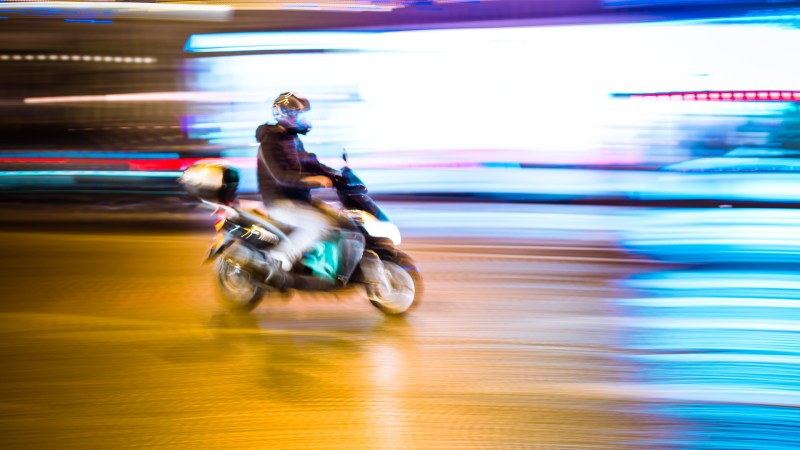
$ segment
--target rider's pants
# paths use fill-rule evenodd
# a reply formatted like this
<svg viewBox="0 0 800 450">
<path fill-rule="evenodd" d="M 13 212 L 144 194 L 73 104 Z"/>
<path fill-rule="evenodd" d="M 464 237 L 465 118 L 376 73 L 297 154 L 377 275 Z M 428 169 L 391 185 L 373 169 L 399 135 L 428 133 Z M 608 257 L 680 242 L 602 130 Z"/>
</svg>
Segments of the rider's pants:
<svg viewBox="0 0 800 450">
<path fill-rule="evenodd" d="M 304 252 L 308 250 L 327 233 L 335 226 L 333 220 L 322 211 L 307 203 L 285 199 L 270 202 L 266 205 L 269 216 L 273 219 L 289 226 L 293 229 L 288 235 L 289 241 L 283 241 L 271 251 L 274 257 L 282 262 L 283 270 L 289 270 L 293 264 L 298 261 Z"/>
</svg>

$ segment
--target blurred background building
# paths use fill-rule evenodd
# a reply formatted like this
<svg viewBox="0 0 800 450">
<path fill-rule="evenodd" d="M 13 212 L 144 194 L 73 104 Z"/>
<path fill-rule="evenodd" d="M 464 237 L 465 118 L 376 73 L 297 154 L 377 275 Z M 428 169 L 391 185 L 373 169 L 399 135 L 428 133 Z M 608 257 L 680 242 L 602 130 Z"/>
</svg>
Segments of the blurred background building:
<svg viewBox="0 0 800 450">
<path fill-rule="evenodd" d="M 180 170 L 201 157 L 225 157 L 243 169 L 245 193 L 254 191 L 255 126 L 270 120 L 270 102 L 281 92 L 294 89 L 312 99 L 316 129 L 306 138 L 307 146 L 330 165 L 338 166 L 344 148 L 375 193 L 497 197 L 506 199 L 619 201 L 686 200 L 794 202 L 797 142 L 798 61 L 790 55 L 800 42 L 796 2 L 642 1 L 343 1 L 313 2 L 5 2 L 0 10 L 0 102 L 3 118 L 0 133 L 0 189 L 6 198 L 57 192 L 179 194 L 175 179 Z"/>
</svg>

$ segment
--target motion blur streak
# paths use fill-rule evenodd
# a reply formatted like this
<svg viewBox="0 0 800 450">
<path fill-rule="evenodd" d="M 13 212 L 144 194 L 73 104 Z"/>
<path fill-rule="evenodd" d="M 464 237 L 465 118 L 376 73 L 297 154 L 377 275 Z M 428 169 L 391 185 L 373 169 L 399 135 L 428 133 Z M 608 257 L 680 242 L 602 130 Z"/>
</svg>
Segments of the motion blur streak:
<svg viewBox="0 0 800 450">
<path fill-rule="evenodd" d="M 167 171 L 137 171 L 133 172 L 123 171 L 100 171 L 78 170 L 50 170 L 46 171 L 24 171 L 0 172 L 0 176 L 6 177 L 43 176 L 61 176 L 80 175 L 103 176 L 117 177 L 121 176 L 146 177 L 160 177 L 175 178 L 181 175 L 182 172 L 178 171 L 171 172 Z"/>
<path fill-rule="evenodd" d="M 461 3 L 487 3 L 495 0 L 436 0 L 420 1 L 398 0 L 318 0 L 311 2 L 302 2 L 278 0 L 235 0 L 231 1 L 213 0 L 208 0 L 203 3 L 210 4 L 221 3 L 238 9 L 249 10 L 297 10 L 320 11 L 357 12 L 390 12 L 394 10 L 409 7 L 437 9 L 436 4 Z M 178 0 L 173 3 L 193 3 L 193 0 Z"/>
<path fill-rule="evenodd" d="M 189 52 L 234 52 L 268 50 L 321 50 L 362 49 L 372 44 L 381 37 L 381 33 L 314 32 L 303 32 L 255 33 L 232 33 L 217 35 L 194 35 L 189 38 L 184 49 Z"/>
<path fill-rule="evenodd" d="M 359 292 L 341 296 L 295 294 L 289 303 L 274 298 L 245 318 L 223 314 L 214 305 L 212 272 L 200 263 L 213 218 L 190 211 L 137 215 L 131 212 L 71 211 L 56 207 L 0 223 L 8 257 L 0 260 L 0 284 L 4 290 L 0 322 L 7 339 L 0 340 L 0 357 L 7 363 L 0 373 L 0 424 L 6 446 L 76 448 L 98 447 L 329 448 L 560 448 L 609 449 L 630 448 L 646 437 L 657 436 L 661 419 L 643 412 L 642 405 L 614 386 L 629 381 L 634 367 L 618 358 L 613 299 L 623 294 L 608 281 L 634 273 L 643 264 L 632 262 L 608 240 L 608 233 L 619 226 L 618 210 L 518 205 L 390 203 L 385 208 L 405 232 L 402 249 L 415 255 L 425 276 L 427 293 L 423 304 L 404 320 L 385 320 Z M 197 221 L 205 222 L 202 229 L 190 228 Z"/>
<path fill-rule="evenodd" d="M 41 103 L 67 103 L 90 102 L 218 102 L 227 103 L 233 100 L 230 94 L 226 93 L 198 92 L 153 92 L 149 93 L 111 94 L 106 95 L 82 96 L 44 97 L 26 98 L 23 102 L 32 104 Z"/>
<path fill-rule="evenodd" d="M 719 24 L 710 19 L 641 24 L 403 30 L 371 27 L 368 31 L 315 31 L 181 32 L 169 51 L 148 46 L 147 56 L 130 56 L 87 46 L 36 51 L 24 45 L 1 53 L 0 60 L 25 102 L 6 115 L 14 140 L 4 139 L 0 147 L 33 150 L 78 144 L 98 150 L 183 150 L 181 158 L 230 156 L 253 161 L 257 148 L 252 130 L 269 119 L 269 101 L 289 86 L 312 99 L 315 130 L 305 140 L 327 165 L 337 165 L 345 147 L 376 194 L 470 195 L 517 200 L 586 200 L 636 202 L 691 201 L 796 203 L 800 180 L 797 161 L 798 85 L 794 73 L 800 72 L 797 59 L 785 57 L 787 49 L 800 47 L 799 30 L 779 24 Z M 241 164 L 245 192 L 255 192 L 253 166 Z M 50 69 L 71 83 L 52 83 L 50 76 L 42 76 L 37 89 L 25 88 Z M 152 133 L 153 125 L 179 127 L 180 134 Z M 642 101 L 641 95 L 668 96 L 670 101 Z M 69 136 L 48 137 L 57 128 L 70 128 Z M 31 126 L 28 137 L 20 136 L 14 125 Z M 493 105 L 507 95 L 501 116 Z M 90 72 L 85 85 L 73 70 Z M 429 108 L 432 92 L 442 107 Z M 122 131 L 120 124 L 149 132 Z M 104 42 L 105 32 L 97 31 L 93 38 Z M 149 170 L 130 161 L 131 170 Z M 24 166 L 19 170 L 60 168 Z M 267 70 L 286 67 L 303 70 Z"/>
<path fill-rule="evenodd" d="M 800 446 L 800 212 L 800 104 L 800 15 L 766 0 L 730 8 L 712 0 L 507 0 L 466 2 L 385 0 L 297 2 L 243 1 L 217 6 L 187 4 L 114 2 L 0 2 L 0 195 L 2 257 L 0 261 L 0 448 L 208 448 L 459 449 L 463 448 L 795 450 Z M 250 316 L 224 314 L 215 303 L 213 269 L 202 264 L 216 218 L 189 201 L 176 179 L 185 167 L 201 159 L 224 158 L 241 170 L 241 200 L 256 197 L 256 126 L 270 120 L 271 99 L 289 88 L 305 95 L 313 104 L 314 130 L 303 141 L 325 164 L 340 167 L 343 153 L 402 232 L 402 248 L 417 261 L 427 288 L 422 303 L 402 320 L 387 320 L 369 304 L 364 293 L 270 295 Z M 551 10 L 591 4 L 588 15 L 607 7 L 620 13 L 564 19 L 547 16 Z M 525 9 L 537 17 L 516 18 L 513 13 Z M 463 11 L 470 20 L 447 24 Z M 616 24 L 667 18 L 669 22 Z M 664 5 L 707 5 L 684 10 Z"/>
<path fill-rule="evenodd" d="M 722 208 L 693 210 L 678 209 L 657 211 L 647 216 L 642 217 L 638 227 L 630 230 L 626 237 L 625 244 L 629 249 L 665 260 L 686 263 L 742 263 L 753 264 L 761 262 L 775 264 L 800 263 L 800 211 L 793 209 L 757 209 Z"/>
<path fill-rule="evenodd" d="M 151 57 L 129 56 L 94 55 L 60 54 L 29 54 L 25 55 L 15 54 L 0 54 L 0 61 L 10 61 L 14 62 L 19 61 L 52 61 L 71 62 L 112 63 L 117 64 L 121 63 L 130 64 L 154 64 L 158 59 Z"/>
<path fill-rule="evenodd" d="M 780 254 L 750 239 L 740 244 L 732 232 L 723 247 L 683 240 L 697 224 L 718 220 L 716 233 L 725 235 L 727 218 L 770 226 L 770 239 L 787 241 L 793 232 L 791 210 L 663 209 L 495 204 L 388 203 L 385 209 L 405 233 L 403 248 L 417 257 L 427 285 L 425 301 L 405 321 L 386 321 L 357 293 L 333 298 L 323 294 L 294 296 L 290 303 L 269 301 L 250 316 L 237 318 L 215 312 L 209 271 L 198 263 L 207 243 L 207 232 L 186 229 L 201 218 L 186 208 L 159 214 L 51 211 L 12 216 L 1 224 L 8 258 L 2 259 L 4 296 L 0 319 L 9 338 L 1 341 L 0 352 L 8 367 L 0 375 L 6 443 L 28 447 L 45 441 L 63 448 L 86 448 L 87 442 L 139 446 L 147 443 L 176 448 L 202 442 L 221 448 L 265 446 L 376 448 L 529 447 L 599 449 L 639 448 L 790 449 L 798 445 L 797 379 L 800 374 L 799 310 L 800 290 L 789 249 Z M 652 231 L 659 241 L 641 239 Z M 698 234 L 715 232 L 701 224 Z M 678 252 L 664 251 L 677 244 Z"/>
<path fill-rule="evenodd" d="M 724 209 L 720 210 L 658 210 L 622 232 L 622 244 L 630 249 L 676 263 L 683 267 L 640 273 L 619 282 L 640 296 L 617 300 L 630 318 L 623 346 L 632 352 L 626 358 L 640 366 L 639 381 L 643 386 L 642 396 L 662 403 L 652 410 L 683 423 L 674 427 L 667 437 L 651 442 L 671 448 L 714 449 L 732 448 L 785 449 L 796 448 L 800 443 L 795 429 L 800 420 L 798 380 L 800 373 L 800 342 L 796 338 L 800 325 L 800 284 L 796 281 L 800 252 L 796 210 L 749 210 Z"/>
<path fill-rule="evenodd" d="M 800 299 L 800 283 L 794 271 L 782 271 L 778 269 L 768 271 L 721 269 L 717 268 L 713 270 L 696 268 L 690 272 L 684 271 L 667 271 L 645 277 L 640 277 L 627 281 L 633 287 L 643 289 L 657 289 L 662 292 L 669 290 L 674 290 L 679 293 L 689 288 L 692 292 L 702 291 L 704 295 L 729 295 L 734 292 L 742 294 L 751 293 L 749 298 L 761 296 L 777 297 L 794 296 Z"/>
<path fill-rule="evenodd" d="M 189 4 L 176 4 L 179 2 L 117 2 L 95 1 L 79 2 L 67 1 L 14 1 L 2 3 L 2 11 L 23 14 L 40 14 L 55 15 L 76 12 L 88 13 L 95 12 L 105 17 L 123 18 L 127 19 L 174 20 L 223 21 L 231 18 L 232 10 L 229 6 L 221 5 L 204 5 L 193 2 Z"/>
<path fill-rule="evenodd" d="M 38 160 L 46 160 L 49 158 L 63 158 L 67 159 L 72 158 L 88 158 L 99 159 L 103 158 L 110 159 L 169 159 L 178 158 L 180 154 L 165 152 L 129 152 L 119 151 L 109 152 L 75 151 L 57 151 L 37 151 L 15 152 L 0 152 L 0 163 L 10 159 L 24 159 L 28 158 Z"/>
<path fill-rule="evenodd" d="M 655 93 L 640 93 L 614 94 L 615 97 L 652 100 L 678 100 L 701 101 L 789 101 L 800 100 L 800 92 L 785 91 L 704 91 L 702 92 L 677 92 Z"/>
<path fill-rule="evenodd" d="M 406 6 L 409 2 L 401 0 L 316 0 L 312 2 L 298 2 L 279 0 L 236 0 L 230 1 L 212 0 L 208 0 L 203 3 L 210 4 L 223 4 L 243 10 L 299 10 L 322 11 L 357 12 L 388 12 Z M 193 0 L 179 0 L 174 3 L 183 3 L 192 4 Z"/>
<path fill-rule="evenodd" d="M 618 92 L 733 90 L 796 90 L 797 80 L 786 74 L 797 73 L 798 61 L 782 56 L 800 37 L 796 30 L 773 27 L 721 26 L 679 22 L 663 24 L 612 25 L 425 30 L 384 32 L 286 32 L 194 34 L 186 43 L 187 52 L 217 52 L 217 56 L 192 58 L 187 61 L 193 90 L 260 92 L 265 101 L 280 92 L 282 86 L 291 85 L 311 98 L 332 92 L 352 92 L 350 100 L 320 105 L 314 110 L 322 120 L 315 141 L 340 143 L 353 151 L 466 150 L 476 149 L 521 150 L 526 163 L 599 164 L 648 163 L 652 149 L 638 138 L 642 126 L 658 126 L 662 115 L 691 111 L 674 106 L 649 106 L 644 102 L 627 102 L 611 95 Z M 262 110 L 236 105 L 215 115 L 204 110 L 197 123 L 209 121 L 222 125 L 220 132 L 231 144 L 245 137 L 242 130 L 225 124 L 219 117 L 252 123 L 261 120 Z M 491 107 L 501 85 L 504 92 L 514 92 L 513 99 L 503 105 L 502 132 L 489 125 L 494 118 Z M 224 55 L 247 50 L 326 50 L 335 49 L 360 50 L 353 52 Z M 436 108 L 420 108 L 411 100 L 426 92 L 435 92 L 439 102 L 448 107 L 445 115 Z M 403 133 L 408 118 L 438 126 Z M 302 71 L 273 71 L 267 81 L 260 74 L 261 67 L 304 67 Z M 724 105 L 728 114 L 763 109 L 760 105 Z M 757 47 L 747 58 L 730 58 L 725 55 Z M 534 79 L 531 69 L 530 61 L 537 61 Z M 319 73 L 330 74 L 323 82 L 315 75 Z M 591 83 L 584 82 L 585 73 L 591 73 Z M 437 131 L 449 130 L 446 140 Z M 425 68 L 409 73 L 406 67 Z M 475 126 L 487 119 L 487 126 Z"/>
</svg>

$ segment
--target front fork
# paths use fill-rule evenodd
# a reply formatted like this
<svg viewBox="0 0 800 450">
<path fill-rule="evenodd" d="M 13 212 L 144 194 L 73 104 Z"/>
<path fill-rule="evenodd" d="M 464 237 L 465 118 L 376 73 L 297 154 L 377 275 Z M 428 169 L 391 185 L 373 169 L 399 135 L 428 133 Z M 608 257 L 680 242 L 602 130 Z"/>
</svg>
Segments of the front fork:
<svg viewBox="0 0 800 450">
<path fill-rule="evenodd" d="M 383 263 L 376 252 L 369 250 L 365 250 L 360 263 L 360 267 L 362 272 L 363 280 L 366 284 L 382 292 L 385 292 L 392 289 L 386 276 L 386 271 L 384 270 Z"/>
</svg>

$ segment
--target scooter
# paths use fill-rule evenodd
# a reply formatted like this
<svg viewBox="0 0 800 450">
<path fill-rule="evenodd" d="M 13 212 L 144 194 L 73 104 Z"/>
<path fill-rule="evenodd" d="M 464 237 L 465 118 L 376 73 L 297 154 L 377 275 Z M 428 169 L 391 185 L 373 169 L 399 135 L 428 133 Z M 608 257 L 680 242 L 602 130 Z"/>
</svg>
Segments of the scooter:
<svg viewBox="0 0 800 450">
<path fill-rule="evenodd" d="M 223 201 L 222 197 L 235 199 L 238 186 L 238 171 L 225 163 L 200 161 L 185 170 L 179 181 L 189 193 L 200 199 L 203 205 L 214 211 L 218 218 L 214 225 L 217 234 L 209 249 L 206 261 L 214 261 L 218 299 L 223 306 L 233 311 L 252 311 L 266 296 L 285 294 L 293 289 L 303 291 L 337 291 L 363 284 L 368 299 L 376 308 L 388 315 L 405 314 L 419 303 L 423 292 L 423 283 L 419 270 L 410 256 L 397 248 L 401 242 L 400 231 L 368 194 L 365 184 L 348 166 L 345 153 L 345 167 L 330 174 L 339 202 L 338 208 L 325 203 L 327 212 L 339 226 L 324 237 L 287 273 L 270 256 L 270 251 L 288 236 L 289 227 L 270 218 L 269 211 L 261 207 L 246 206 L 236 201 Z M 196 182 L 199 173 L 221 170 L 220 184 L 211 189 Z"/>
</svg>

